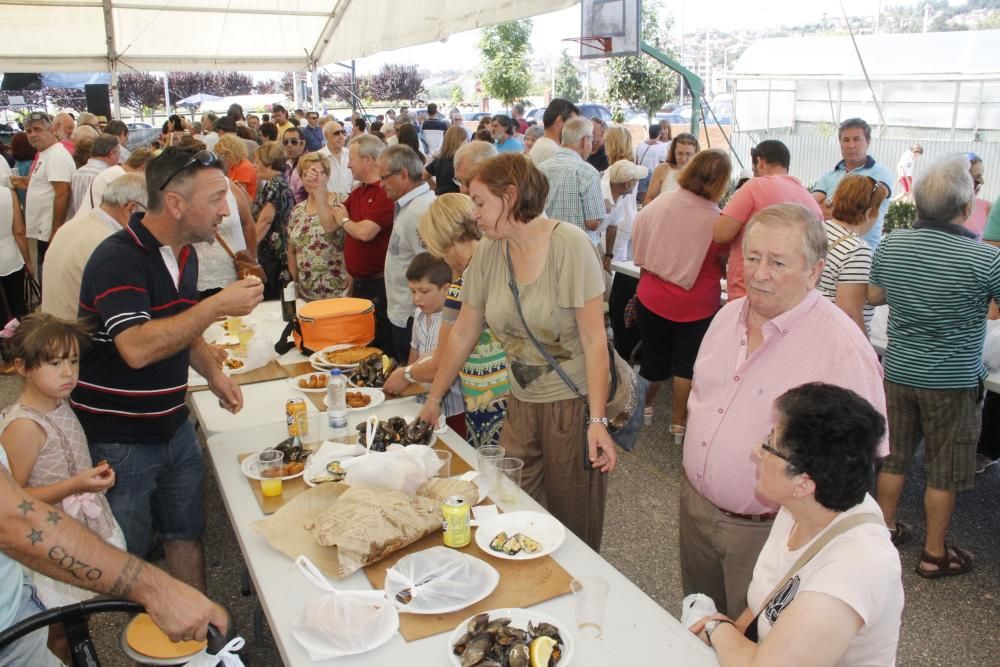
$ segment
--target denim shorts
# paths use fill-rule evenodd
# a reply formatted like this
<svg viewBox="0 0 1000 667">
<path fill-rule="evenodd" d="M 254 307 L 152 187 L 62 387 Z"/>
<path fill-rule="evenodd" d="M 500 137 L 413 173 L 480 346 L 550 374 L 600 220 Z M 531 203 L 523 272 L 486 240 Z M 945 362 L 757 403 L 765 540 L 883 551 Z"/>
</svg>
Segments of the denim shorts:
<svg viewBox="0 0 1000 667">
<path fill-rule="evenodd" d="M 204 470 L 201 450 L 192 423 L 185 419 L 168 443 L 155 444 L 91 443 L 90 450 L 94 463 L 105 459 L 116 471 L 116 483 L 106 494 L 115 517 L 123 531 L 129 552 L 145 558 L 153 548 L 156 535 L 163 541 L 200 539 L 204 528 L 203 487 Z"/>
<path fill-rule="evenodd" d="M 41 628 L 20 639 L 0 651 L 0 666 L 12 666 L 29 665 L 33 667 L 62 667 L 62 663 L 49 650 L 47 646 L 48 634 L 47 628 Z M 12 624 L 16 624 L 45 610 L 44 606 L 38 598 L 34 587 L 26 578 L 17 598 L 13 602 L 18 605 L 18 610 Z"/>
</svg>

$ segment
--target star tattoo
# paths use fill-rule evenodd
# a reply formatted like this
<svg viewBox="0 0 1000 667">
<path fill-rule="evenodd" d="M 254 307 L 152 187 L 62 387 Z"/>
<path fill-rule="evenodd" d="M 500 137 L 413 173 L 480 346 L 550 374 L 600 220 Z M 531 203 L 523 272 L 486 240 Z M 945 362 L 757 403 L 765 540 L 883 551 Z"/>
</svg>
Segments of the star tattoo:
<svg viewBox="0 0 1000 667">
<path fill-rule="evenodd" d="M 42 532 L 37 530 L 32 530 L 30 534 L 27 536 L 33 546 L 39 542 L 43 541 Z"/>
<path fill-rule="evenodd" d="M 57 511 L 50 511 L 48 515 L 47 521 L 53 524 L 53 525 L 57 525 L 61 518 L 61 517 Z"/>
<path fill-rule="evenodd" d="M 33 511 L 33 502 L 26 501 L 25 499 L 22 503 L 17 506 L 23 513 L 25 517 L 29 512 Z"/>
</svg>

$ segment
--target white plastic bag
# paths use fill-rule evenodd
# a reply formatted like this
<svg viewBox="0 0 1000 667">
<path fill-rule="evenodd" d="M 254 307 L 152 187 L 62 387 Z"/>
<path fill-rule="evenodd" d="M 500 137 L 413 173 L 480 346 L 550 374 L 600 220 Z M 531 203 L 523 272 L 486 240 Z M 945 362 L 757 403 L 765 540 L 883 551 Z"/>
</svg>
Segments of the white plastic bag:
<svg viewBox="0 0 1000 667">
<path fill-rule="evenodd" d="M 303 607 L 303 612 L 293 628 L 293 634 L 307 651 L 313 661 L 325 660 L 369 651 L 389 641 L 398 631 L 399 619 L 396 609 L 385 597 L 383 591 L 337 591 L 307 557 L 301 555 L 295 562 L 305 577 L 312 583 L 328 593 Z"/>
<path fill-rule="evenodd" d="M 428 479 L 434 476 L 443 464 L 431 448 L 424 445 L 390 445 L 385 452 L 370 452 L 354 460 L 346 472 L 346 483 L 350 486 L 369 486 L 401 491 L 412 494 Z"/>
<path fill-rule="evenodd" d="M 987 331 L 984 344 L 983 358 L 985 364 L 990 371 L 995 371 L 1000 370 L 1000 320 L 991 320 L 987 322 Z"/>
<path fill-rule="evenodd" d="M 187 667 L 215 667 L 220 664 L 223 667 L 243 667 L 244 664 L 238 655 L 234 654 L 243 648 L 245 642 L 242 637 L 237 636 L 232 639 L 218 654 L 214 655 L 208 654 L 206 650 L 202 650 L 186 663 Z"/>
<path fill-rule="evenodd" d="M 704 618 L 718 613 L 715 603 L 710 597 L 704 594 L 697 593 L 688 595 L 683 599 L 682 606 L 681 624 L 688 629 L 697 622 Z"/>
<path fill-rule="evenodd" d="M 395 603 L 398 609 L 405 612 L 434 614 L 445 613 L 462 609 L 484 598 L 494 590 L 499 581 L 499 572 L 485 561 L 442 546 L 438 546 L 405 556 L 386 572 L 385 595 Z"/>
</svg>

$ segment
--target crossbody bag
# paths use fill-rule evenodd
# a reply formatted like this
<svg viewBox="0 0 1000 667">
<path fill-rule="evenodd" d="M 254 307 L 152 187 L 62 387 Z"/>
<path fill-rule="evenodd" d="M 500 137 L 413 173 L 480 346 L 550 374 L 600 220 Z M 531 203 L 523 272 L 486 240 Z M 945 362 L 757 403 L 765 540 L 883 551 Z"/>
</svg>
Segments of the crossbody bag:
<svg viewBox="0 0 1000 667">
<path fill-rule="evenodd" d="M 628 452 L 634 448 L 642 423 L 642 411 L 640 407 L 644 401 L 647 384 L 635 371 L 615 350 L 609 341 L 608 349 L 610 372 L 608 398 L 605 414 L 608 420 L 607 429 L 616 443 Z M 557 361 L 533 334 L 525 319 L 508 243 L 505 252 L 509 275 L 508 284 L 518 314 L 527 335 L 543 358 L 569 388 L 584 404 L 589 420 L 589 404 L 586 397 Z M 589 463 L 589 456 L 584 456 L 585 465 Z"/>
<path fill-rule="evenodd" d="M 747 627 L 743 634 L 754 643 L 758 642 L 758 633 L 757 624 L 760 616 L 777 595 L 805 565 L 835 538 L 858 526 L 871 523 L 884 525 L 883 519 L 871 513 L 862 513 L 847 518 L 830 527 L 804 551 L 785 575 L 765 598 L 761 608 Z"/>
<path fill-rule="evenodd" d="M 222 247 L 234 262 L 237 278 L 238 281 L 250 275 L 256 276 L 263 282 L 267 282 L 267 277 L 263 268 L 251 254 L 248 250 L 242 250 L 234 252 L 219 233 L 216 233 L 215 237 Z"/>
</svg>

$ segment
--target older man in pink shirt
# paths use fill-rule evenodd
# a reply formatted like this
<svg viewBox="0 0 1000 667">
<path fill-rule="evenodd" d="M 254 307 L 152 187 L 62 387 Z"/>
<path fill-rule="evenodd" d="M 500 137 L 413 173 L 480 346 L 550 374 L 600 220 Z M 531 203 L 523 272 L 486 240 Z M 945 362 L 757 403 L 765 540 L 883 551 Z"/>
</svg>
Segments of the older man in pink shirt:
<svg viewBox="0 0 1000 667">
<path fill-rule="evenodd" d="M 756 495 L 756 464 L 751 450 L 770 433 L 774 423 L 771 403 L 787 389 L 818 380 L 854 390 L 885 415 L 885 399 L 881 366 L 869 342 L 851 319 L 814 289 L 823 269 L 827 242 L 819 219 L 803 206 L 788 204 L 769 207 L 751 219 L 742 241 L 748 296 L 728 303 L 716 316 L 703 341 L 695 365 L 683 459 L 685 473 L 680 496 L 680 544 L 682 583 L 685 594 L 697 592 L 712 596 L 721 612 L 736 616 L 746 608 L 746 593 L 758 555 L 768 535 L 777 507 Z M 888 454 L 888 442 L 883 440 L 879 456 Z"/>
</svg>

